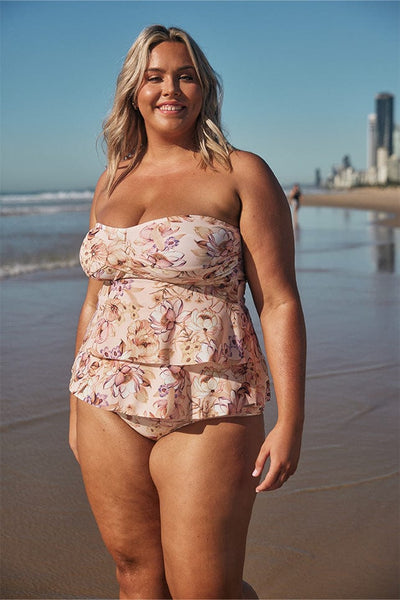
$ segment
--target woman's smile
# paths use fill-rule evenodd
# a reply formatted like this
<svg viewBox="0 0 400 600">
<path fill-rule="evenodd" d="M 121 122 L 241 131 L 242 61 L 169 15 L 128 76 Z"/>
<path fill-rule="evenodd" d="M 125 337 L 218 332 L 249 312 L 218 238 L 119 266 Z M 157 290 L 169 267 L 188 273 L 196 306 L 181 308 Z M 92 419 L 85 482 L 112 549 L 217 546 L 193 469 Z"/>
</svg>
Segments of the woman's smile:
<svg viewBox="0 0 400 600">
<path fill-rule="evenodd" d="M 164 103 L 157 106 L 157 108 L 163 113 L 169 113 L 176 114 L 182 112 L 185 108 L 186 107 L 182 104 L 178 103 Z"/>
</svg>

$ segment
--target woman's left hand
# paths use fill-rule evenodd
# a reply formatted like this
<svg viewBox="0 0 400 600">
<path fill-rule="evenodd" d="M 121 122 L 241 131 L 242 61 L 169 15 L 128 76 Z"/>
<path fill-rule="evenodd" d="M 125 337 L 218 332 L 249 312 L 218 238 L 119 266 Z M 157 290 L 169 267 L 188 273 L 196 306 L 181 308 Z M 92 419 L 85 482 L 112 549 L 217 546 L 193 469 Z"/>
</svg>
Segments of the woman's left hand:
<svg viewBox="0 0 400 600">
<path fill-rule="evenodd" d="M 252 474 L 255 477 L 260 476 L 264 467 L 266 460 L 270 457 L 270 464 L 269 469 L 264 479 L 256 488 L 256 492 L 267 491 L 271 491 L 280 488 L 296 470 L 300 454 L 302 431 L 302 426 L 290 426 L 278 423 L 271 431 L 266 438 L 261 448 L 255 463 L 255 469 Z"/>
</svg>

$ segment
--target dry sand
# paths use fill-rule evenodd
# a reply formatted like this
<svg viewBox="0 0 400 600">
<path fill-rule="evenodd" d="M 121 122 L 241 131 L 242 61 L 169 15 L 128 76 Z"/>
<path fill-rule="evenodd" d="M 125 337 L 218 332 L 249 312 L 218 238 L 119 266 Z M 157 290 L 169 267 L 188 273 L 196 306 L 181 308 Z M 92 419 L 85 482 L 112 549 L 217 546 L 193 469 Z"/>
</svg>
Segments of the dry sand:
<svg viewBox="0 0 400 600">
<path fill-rule="evenodd" d="M 344 191 L 331 191 L 324 194 L 304 195 L 302 202 L 303 206 L 328 206 L 369 210 L 374 210 L 383 213 L 390 213 L 394 216 L 380 222 L 391 226 L 400 227 L 400 187 L 390 187 L 384 188 L 367 187 L 363 188 L 355 188 Z"/>
</svg>

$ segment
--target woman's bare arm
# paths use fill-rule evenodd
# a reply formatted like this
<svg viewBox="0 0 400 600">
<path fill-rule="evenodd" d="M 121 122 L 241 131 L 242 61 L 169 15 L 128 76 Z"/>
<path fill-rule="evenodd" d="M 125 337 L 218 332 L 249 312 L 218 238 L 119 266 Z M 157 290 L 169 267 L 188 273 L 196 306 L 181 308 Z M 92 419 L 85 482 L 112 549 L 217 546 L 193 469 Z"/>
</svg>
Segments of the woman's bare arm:
<svg viewBox="0 0 400 600">
<path fill-rule="evenodd" d="M 232 156 L 238 191 L 242 202 L 240 227 L 244 245 L 244 256 L 246 273 L 261 323 L 268 362 L 274 385 L 278 407 L 278 420 L 262 446 L 256 462 L 254 475 L 259 477 L 268 456 L 270 460 L 269 470 L 263 482 L 257 487 L 257 491 L 278 489 L 296 469 L 300 452 L 302 429 L 304 417 L 304 403 L 306 340 L 304 320 L 295 277 L 293 231 L 288 203 L 284 193 L 272 172 L 263 160 L 253 154 L 238 152 Z"/>
</svg>

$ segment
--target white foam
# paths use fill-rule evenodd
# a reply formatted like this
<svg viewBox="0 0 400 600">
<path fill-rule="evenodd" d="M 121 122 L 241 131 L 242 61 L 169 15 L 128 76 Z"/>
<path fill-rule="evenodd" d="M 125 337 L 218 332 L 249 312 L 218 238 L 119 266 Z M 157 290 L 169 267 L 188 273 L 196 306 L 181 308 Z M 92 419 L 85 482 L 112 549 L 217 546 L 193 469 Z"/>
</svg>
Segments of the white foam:
<svg viewBox="0 0 400 600">
<path fill-rule="evenodd" d="M 1 194 L 0 199 L 1 203 L 18 203 L 41 202 L 74 201 L 85 200 L 90 201 L 93 197 L 93 190 L 86 190 L 84 191 L 69 191 L 47 192 L 12 194 Z"/>
<path fill-rule="evenodd" d="M 71 268 L 79 265 L 79 260 L 77 259 L 58 260 L 35 263 L 18 263 L 11 265 L 5 265 L 0 268 L 0 280 L 38 271 L 47 271 L 56 269 Z"/>
<path fill-rule="evenodd" d="M 0 215 L 5 217 L 14 216 L 19 216 L 39 214 L 54 214 L 64 212 L 80 212 L 87 211 L 89 207 L 88 203 L 84 204 L 69 204 L 53 205 L 31 206 L 18 206 L 0 207 Z"/>
</svg>

